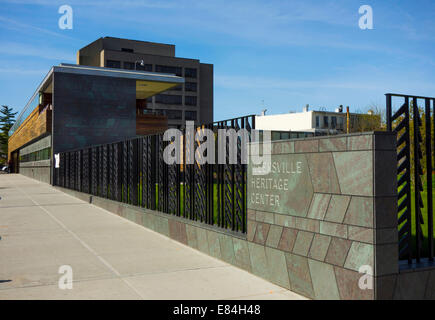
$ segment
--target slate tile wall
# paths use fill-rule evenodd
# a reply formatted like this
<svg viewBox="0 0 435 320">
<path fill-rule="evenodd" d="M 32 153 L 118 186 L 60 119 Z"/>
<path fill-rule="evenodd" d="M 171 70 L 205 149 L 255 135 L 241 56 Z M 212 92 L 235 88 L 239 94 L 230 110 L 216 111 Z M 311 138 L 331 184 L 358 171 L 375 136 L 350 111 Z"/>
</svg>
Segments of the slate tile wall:
<svg viewBox="0 0 435 320">
<path fill-rule="evenodd" d="M 303 167 L 299 177 L 288 177 L 296 181 L 293 188 L 303 190 L 303 196 L 290 190 L 275 190 L 281 200 L 285 202 L 285 208 L 276 208 L 257 203 L 257 192 L 263 192 L 252 184 L 248 184 L 248 230 L 247 239 L 259 245 L 280 251 L 286 258 L 289 289 L 313 299 L 375 299 L 375 290 L 361 290 L 358 286 L 358 282 L 362 275 L 358 272 L 361 265 L 369 265 L 375 272 L 375 253 L 376 235 L 374 218 L 375 202 L 375 182 L 374 170 L 375 162 L 375 134 L 361 134 L 349 136 L 318 138 L 294 141 L 281 141 L 273 143 L 271 161 L 287 162 L 288 167 L 292 161 L 300 161 Z M 388 172 L 383 174 L 385 179 L 394 179 Z M 256 178 L 249 170 L 248 181 Z M 376 139 L 392 139 L 387 135 L 383 135 Z M 276 179 L 279 175 L 272 173 L 265 178 L 271 177 Z M 305 184 L 300 185 L 299 180 L 305 180 Z M 301 202 L 306 210 L 299 208 Z M 269 260 L 270 265 L 279 265 Z M 268 265 L 263 262 L 258 268 Z M 395 152 L 393 148 L 384 152 Z M 289 144 L 295 147 L 282 147 Z"/>
<path fill-rule="evenodd" d="M 273 248 L 283 252 L 286 258 L 290 289 L 313 299 L 394 299 L 435 298 L 435 271 L 433 266 L 427 270 L 415 268 L 410 271 L 399 271 L 398 257 L 396 160 L 395 137 L 387 133 L 366 133 L 337 137 L 315 138 L 303 140 L 273 142 L 271 161 L 286 162 L 301 161 L 303 169 L 299 177 L 288 177 L 295 182 L 288 191 L 274 190 L 280 200 L 286 202 L 284 207 L 267 206 L 259 193 L 271 193 L 254 184 L 248 184 L 248 230 L 247 239 L 266 248 Z M 373 269 L 373 289 L 361 290 L 358 284 L 363 274 L 358 272 L 365 264 Z M 284 171 L 279 174 L 271 173 L 265 178 L 280 179 Z M 259 264 L 260 268 L 266 265 L 280 265 L 270 261 Z M 249 170 L 248 181 L 257 179 Z M 310 183 L 300 184 L 308 178 Z"/>
</svg>

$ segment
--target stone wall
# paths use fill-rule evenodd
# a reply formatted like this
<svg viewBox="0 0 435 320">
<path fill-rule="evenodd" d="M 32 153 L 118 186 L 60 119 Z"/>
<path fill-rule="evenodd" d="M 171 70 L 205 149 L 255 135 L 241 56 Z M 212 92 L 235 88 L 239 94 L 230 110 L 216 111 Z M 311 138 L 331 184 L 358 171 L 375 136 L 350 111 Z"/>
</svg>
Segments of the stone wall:
<svg viewBox="0 0 435 320">
<path fill-rule="evenodd" d="M 271 173 L 264 176 L 252 174 L 253 165 L 249 166 L 248 181 L 248 241 L 252 241 L 257 251 L 259 260 L 268 260 L 273 253 L 274 259 L 258 265 L 274 265 L 281 285 L 293 291 L 314 299 L 375 299 L 375 288 L 363 290 L 358 287 L 359 279 L 365 274 L 359 273 L 361 266 L 368 266 L 374 275 L 397 273 L 397 226 L 394 214 L 396 209 L 395 186 L 395 173 L 396 163 L 393 136 L 379 133 L 305 139 L 297 141 L 285 141 L 273 142 L 271 150 Z"/>
<path fill-rule="evenodd" d="M 427 261 L 418 264 L 399 263 L 398 252 L 396 148 L 394 135 L 387 133 L 370 133 L 274 142 L 271 149 L 271 174 L 261 176 L 252 174 L 253 165 L 249 165 L 248 182 L 248 241 L 253 242 L 258 253 L 259 267 L 275 266 L 275 282 L 293 291 L 314 299 L 435 299 L 435 264 Z M 359 273 L 361 266 L 370 266 L 373 276 L 373 289 L 360 289 L 359 282 L 364 273 Z M 266 271 L 258 270 L 259 274 Z"/>
<path fill-rule="evenodd" d="M 181 218 L 65 189 L 59 189 L 219 259 L 241 268 L 283 287 L 312 299 L 375 299 L 434 298 L 435 278 L 435 269 L 429 266 L 425 269 L 399 270 L 398 251 L 395 136 L 384 133 L 368 133 L 363 134 L 328 137 L 320 137 L 297 140 L 278 141 L 272 143 L 272 172 L 264 176 L 252 175 L 252 164 L 248 171 L 248 230 L 246 236 Z M 361 290 L 358 284 L 364 273 L 359 273 L 361 266 L 369 266 L 372 270 L 372 289 Z"/>
<path fill-rule="evenodd" d="M 382 290 L 382 295 L 378 296 L 379 299 L 386 299 L 403 300 L 416 299 L 420 300 L 425 299 L 435 300 L 435 263 L 427 261 L 427 259 L 423 259 L 422 263 L 409 265 L 408 266 L 407 261 L 400 262 L 399 265 L 400 269 L 398 274 L 389 275 L 382 278 L 378 285 Z"/>
</svg>

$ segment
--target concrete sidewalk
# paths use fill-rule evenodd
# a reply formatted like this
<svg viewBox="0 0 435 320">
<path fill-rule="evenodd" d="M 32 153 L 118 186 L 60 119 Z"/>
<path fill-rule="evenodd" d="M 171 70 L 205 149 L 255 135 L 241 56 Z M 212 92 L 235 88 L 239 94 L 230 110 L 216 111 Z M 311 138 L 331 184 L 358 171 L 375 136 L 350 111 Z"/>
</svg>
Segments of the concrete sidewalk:
<svg viewBox="0 0 435 320">
<path fill-rule="evenodd" d="M 210 299 L 305 299 L 300 296 L 219 260 L 218 260 L 113 214 L 65 194 L 45 184 L 20 175 L 0 175 L 0 299 Z M 60 290 L 58 284 L 61 275 L 57 272 L 62 265 L 71 266 L 73 271 L 73 289 Z"/>
</svg>

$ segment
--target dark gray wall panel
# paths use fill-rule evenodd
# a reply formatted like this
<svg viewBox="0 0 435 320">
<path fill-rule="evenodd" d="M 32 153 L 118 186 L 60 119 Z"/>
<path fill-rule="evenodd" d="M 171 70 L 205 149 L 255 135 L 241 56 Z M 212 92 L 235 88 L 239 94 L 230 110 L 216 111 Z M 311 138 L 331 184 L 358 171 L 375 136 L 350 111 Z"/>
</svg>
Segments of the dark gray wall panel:
<svg viewBox="0 0 435 320">
<path fill-rule="evenodd" d="M 201 115 L 200 116 L 200 123 L 204 124 L 212 123 L 214 118 L 213 95 L 213 64 L 200 64 L 200 111 Z"/>
<path fill-rule="evenodd" d="M 136 118 L 135 114 L 136 96 L 135 80 L 127 79 L 108 78 L 99 76 L 80 75 L 61 73 L 54 73 L 54 87 L 53 136 L 53 153 L 95 145 L 108 143 L 136 136 Z"/>
</svg>

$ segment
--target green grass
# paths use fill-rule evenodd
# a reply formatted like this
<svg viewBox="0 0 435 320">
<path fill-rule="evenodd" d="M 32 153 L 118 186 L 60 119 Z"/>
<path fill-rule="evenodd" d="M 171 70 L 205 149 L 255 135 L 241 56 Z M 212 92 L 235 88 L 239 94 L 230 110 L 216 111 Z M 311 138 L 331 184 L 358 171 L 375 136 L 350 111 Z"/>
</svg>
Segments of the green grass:
<svg viewBox="0 0 435 320">
<path fill-rule="evenodd" d="M 428 221 L 427 198 L 428 191 L 427 186 L 427 181 L 423 181 L 423 191 L 421 195 L 423 202 L 423 206 L 424 206 L 421 210 L 422 215 L 424 223 L 422 226 L 423 237 L 422 250 L 422 256 L 427 258 L 428 254 L 428 236 L 429 232 L 428 227 Z M 413 187 L 411 190 L 411 203 L 412 211 L 411 209 L 412 221 L 412 233 L 413 250 L 414 252 L 416 247 L 416 234 L 415 201 L 414 196 L 415 198 L 415 191 Z M 432 174 L 432 200 L 435 206 L 434 192 L 435 182 L 435 174 Z M 435 230 L 432 231 L 435 238 Z M 415 257 L 415 251 L 413 256 Z"/>
<path fill-rule="evenodd" d="M 213 187 L 213 223 L 217 225 L 218 223 L 218 184 L 214 182 Z M 183 217 L 188 218 L 187 213 L 185 216 L 185 202 L 184 200 L 185 194 L 184 190 L 185 188 L 184 184 L 180 184 L 180 216 Z M 141 182 L 138 185 L 138 205 L 142 207 L 142 192 L 143 192 Z M 157 211 L 159 207 L 158 192 L 159 187 L 157 183 L 155 186 L 155 208 Z M 122 185 L 121 201 L 124 202 L 124 185 Z M 127 190 L 127 203 L 131 203 L 129 196 L 129 190 Z"/>
<path fill-rule="evenodd" d="M 218 220 L 218 185 L 214 182 L 213 189 L 213 210 L 214 208 L 213 216 L 213 220 L 214 224 L 217 224 Z M 185 194 L 184 189 L 184 184 L 180 184 L 180 216 L 185 217 L 184 213 L 185 209 L 184 202 L 184 198 Z"/>
</svg>

